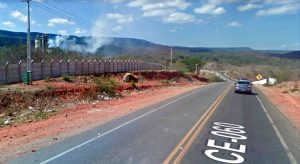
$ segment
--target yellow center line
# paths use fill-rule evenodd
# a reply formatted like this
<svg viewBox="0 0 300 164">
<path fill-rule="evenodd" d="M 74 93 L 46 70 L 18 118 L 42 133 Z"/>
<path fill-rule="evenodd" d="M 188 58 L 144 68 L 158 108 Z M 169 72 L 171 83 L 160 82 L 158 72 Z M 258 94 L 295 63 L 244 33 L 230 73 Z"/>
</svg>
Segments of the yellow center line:
<svg viewBox="0 0 300 164">
<path fill-rule="evenodd" d="M 171 152 L 168 156 L 164 161 L 163 164 L 167 164 L 172 163 L 176 164 L 180 162 L 198 135 L 211 116 L 217 108 L 218 106 L 227 94 L 230 89 L 233 86 L 230 86 L 218 97 L 203 115 L 186 134 L 182 140 L 179 143 Z"/>
</svg>

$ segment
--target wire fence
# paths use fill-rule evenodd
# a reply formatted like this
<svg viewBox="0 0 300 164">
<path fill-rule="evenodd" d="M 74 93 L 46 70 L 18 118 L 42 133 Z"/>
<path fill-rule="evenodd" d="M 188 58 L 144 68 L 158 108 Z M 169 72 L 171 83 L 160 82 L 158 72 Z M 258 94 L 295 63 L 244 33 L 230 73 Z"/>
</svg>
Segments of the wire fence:
<svg viewBox="0 0 300 164">
<path fill-rule="evenodd" d="M 80 60 L 82 61 L 76 60 L 72 61 L 70 60 L 66 61 L 60 60 L 62 61 L 57 61 L 51 60 L 49 63 L 43 60 L 40 62 L 36 62 L 32 61 L 32 67 L 31 78 L 34 82 L 34 80 L 40 80 L 48 78 L 53 78 L 60 77 L 64 75 L 78 76 L 85 75 L 94 75 L 108 73 L 134 72 L 137 71 L 148 71 L 161 70 L 165 68 L 164 66 L 158 63 L 149 62 L 132 60 Z M 12 64 L 8 62 L 3 66 L 0 66 L 0 84 L 4 84 L 19 83 L 24 81 L 23 79 L 26 74 L 26 62 L 21 61 L 16 64 Z"/>
</svg>

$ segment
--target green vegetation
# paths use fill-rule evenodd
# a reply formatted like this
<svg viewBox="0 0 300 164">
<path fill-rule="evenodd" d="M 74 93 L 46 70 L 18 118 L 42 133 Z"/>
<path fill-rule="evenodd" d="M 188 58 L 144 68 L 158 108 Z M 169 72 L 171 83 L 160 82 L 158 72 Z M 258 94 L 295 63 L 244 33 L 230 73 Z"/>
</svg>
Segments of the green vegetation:
<svg viewBox="0 0 300 164">
<path fill-rule="evenodd" d="M 160 82 L 164 84 L 170 84 L 175 81 L 173 79 L 167 80 L 169 79 L 165 79 L 160 81 Z"/>
<path fill-rule="evenodd" d="M 224 80 L 219 77 L 215 75 L 211 77 L 210 76 L 209 81 L 210 83 L 215 82 L 224 82 Z"/>
<path fill-rule="evenodd" d="M 137 89 L 137 86 L 135 82 L 133 81 L 131 81 L 130 84 L 132 88 Z"/>
<path fill-rule="evenodd" d="M 66 75 L 62 75 L 64 76 L 62 77 L 64 81 L 68 82 L 72 82 L 71 77 L 69 75 L 65 74 Z"/>
<path fill-rule="evenodd" d="M 96 90 L 104 94 L 108 94 L 108 95 L 112 96 L 116 94 L 117 87 L 118 87 L 117 83 L 114 79 L 110 78 L 102 77 L 97 78 L 94 82 L 95 82 L 97 86 L 96 85 Z"/>
<path fill-rule="evenodd" d="M 47 77 L 45 79 L 44 77 L 44 82 L 47 82 L 48 83 L 50 79 L 51 78 Z"/>
<path fill-rule="evenodd" d="M 48 91 L 53 91 L 54 89 L 54 87 L 52 86 L 47 85 L 46 88 Z"/>
<path fill-rule="evenodd" d="M 204 64 L 205 64 L 201 58 L 197 56 L 179 56 L 179 59 L 180 63 L 184 64 L 186 69 L 191 72 L 194 72 L 196 68 L 196 64 L 200 65 L 199 66 L 200 69 Z"/>
</svg>

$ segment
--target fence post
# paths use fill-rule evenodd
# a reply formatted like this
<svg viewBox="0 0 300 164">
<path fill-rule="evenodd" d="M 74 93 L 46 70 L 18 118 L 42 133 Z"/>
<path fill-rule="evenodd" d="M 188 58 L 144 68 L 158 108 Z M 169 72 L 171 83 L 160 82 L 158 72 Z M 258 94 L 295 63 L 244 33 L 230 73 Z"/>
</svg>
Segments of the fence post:
<svg viewBox="0 0 300 164">
<path fill-rule="evenodd" d="M 18 71 L 19 75 L 19 82 L 23 81 L 22 80 L 22 76 L 21 73 L 22 75 L 21 71 L 21 67 L 22 61 L 21 59 L 18 63 L 18 69 L 19 73 Z"/>
<path fill-rule="evenodd" d="M 134 71 L 133 70 L 133 60 L 128 61 L 130 62 L 130 72 Z"/>
<path fill-rule="evenodd" d="M 119 65 L 120 63 L 119 62 L 121 61 L 117 60 L 116 63 L 116 72 L 119 72 L 119 68 L 120 70 Z"/>
<path fill-rule="evenodd" d="M 6 79 L 6 84 L 8 84 L 8 71 L 9 61 L 7 61 L 5 65 L 5 69 Z"/>
<path fill-rule="evenodd" d="M 96 74 L 96 68 L 95 70 L 96 65 L 95 67 L 96 61 L 96 59 L 94 59 L 94 73 L 92 74 Z"/>
<path fill-rule="evenodd" d="M 88 76 L 90 73 L 89 69 L 90 63 L 90 61 L 92 60 L 88 60 Z"/>
<path fill-rule="evenodd" d="M 70 69 L 69 71 L 70 68 L 69 67 L 70 59 L 68 59 L 67 62 L 67 74 L 70 75 Z"/>
<path fill-rule="evenodd" d="M 81 62 L 81 75 L 83 75 L 83 64 L 85 60 L 84 58 Z"/>
<path fill-rule="evenodd" d="M 125 71 L 124 64 L 124 60 L 121 60 L 121 65 L 120 63 L 121 67 L 121 72 L 124 72 Z"/>
<path fill-rule="evenodd" d="M 50 63 L 50 78 L 54 77 L 53 76 L 53 64 L 54 60 L 52 59 Z"/>
<path fill-rule="evenodd" d="M 62 73 L 61 68 L 61 64 L 63 61 L 64 60 L 60 60 L 59 65 L 60 77 L 62 76 L 61 71 Z"/>
<path fill-rule="evenodd" d="M 104 73 L 108 72 L 107 71 L 107 60 L 104 60 Z"/>
<path fill-rule="evenodd" d="M 29 84 L 32 84 L 33 79 L 33 75 L 34 69 L 32 69 L 31 72 L 31 74 L 29 78 L 30 80 L 29 79 Z M 33 65 L 34 61 L 35 60 L 31 60 L 31 67 Z"/>
<path fill-rule="evenodd" d="M 112 64 L 113 70 L 114 73 L 115 71 L 115 65 L 116 61 L 114 59 L 113 62 L 113 66 Z"/>
<path fill-rule="evenodd" d="M 76 77 L 77 73 L 77 68 L 76 67 L 78 59 L 75 59 L 74 64 L 75 62 L 75 72 L 74 74 Z"/>
<path fill-rule="evenodd" d="M 44 75 L 43 74 L 44 70 L 44 66 L 43 66 L 45 61 L 43 59 L 41 62 L 41 79 L 44 79 Z"/>
<path fill-rule="evenodd" d="M 113 66 L 111 66 L 112 64 L 112 60 L 109 60 L 109 73 L 110 73 L 114 70 L 110 68 Z"/>
<path fill-rule="evenodd" d="M 97 70 L 99 70 L 99 74 L 101 74 L 101 66 L 102 60 L 100 60 L 99 59 L 98 64 L 99 69 Z"/>
<path fill-rule="evenodd" d="M 125 60 L 124 63 L 124 72 L 127 72 L 128 71 L 127 64 L 127 60 Z"/>
</svg>

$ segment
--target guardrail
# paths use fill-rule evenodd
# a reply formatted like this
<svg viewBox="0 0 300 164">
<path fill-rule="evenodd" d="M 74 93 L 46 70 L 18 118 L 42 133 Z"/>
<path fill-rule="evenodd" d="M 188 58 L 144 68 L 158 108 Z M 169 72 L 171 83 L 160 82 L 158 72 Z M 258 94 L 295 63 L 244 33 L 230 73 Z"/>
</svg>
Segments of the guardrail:
<svg viewBox="0 0 300 164">
<path fill-rule="evenodd" d="M 64 60 L 56 61 L 52 60 L 48 62 L 44 60 L 40 62 L 36 62 L 32 61 L 32 69 L 31 76 L 32 80 L 42 80 L 42 79 L 59 77 L 65 75 L 77 76 L 82 75 L 88 75 L 108 73 L 126 72 L 143 71 L 148 71 L 161 70 L 166 67 L 158 63 L 149 62 L 132 60 L 80 60 L 82 61 L 77 60 L 71 61 L 72 60 L 62 61 Z M 12 64 L 8 62 L 3 66 L 0 66 L 0 84 L 5 84 L 18 83 L 22 82 L 22 75 L 26 73 L 26 62 L 21 61 L 16 64 Z"/>
</svg>

